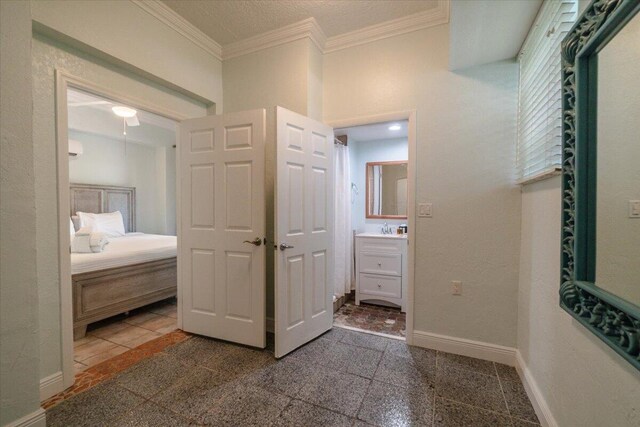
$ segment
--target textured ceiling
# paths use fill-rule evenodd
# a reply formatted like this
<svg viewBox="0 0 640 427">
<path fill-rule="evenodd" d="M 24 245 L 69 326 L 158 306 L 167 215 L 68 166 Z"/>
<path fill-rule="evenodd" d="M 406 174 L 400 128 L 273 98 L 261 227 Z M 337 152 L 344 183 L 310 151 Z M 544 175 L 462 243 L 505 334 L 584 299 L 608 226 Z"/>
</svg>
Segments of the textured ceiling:
<svg viewBox="0 0 640 427">
<path fill-rule="evenodd" d="M 433 8 L 437 6 L 437 2 L 430 0 L 384 0 L 370 1 L 348 0 L 320 0 L 316 1 L 300 0 L 257 1 L 239 0 L 163 0 L 164 3 L 222 46 L 312 17 L 317 20 L 327 37 L 338 35 Z"/>
</svg>

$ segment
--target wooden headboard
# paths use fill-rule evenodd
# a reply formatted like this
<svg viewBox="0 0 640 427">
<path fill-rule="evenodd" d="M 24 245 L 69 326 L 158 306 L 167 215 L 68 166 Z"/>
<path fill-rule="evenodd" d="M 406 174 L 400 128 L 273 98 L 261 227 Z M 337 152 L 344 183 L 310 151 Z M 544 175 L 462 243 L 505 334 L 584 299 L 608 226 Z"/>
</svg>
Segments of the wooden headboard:
<svg viewBox="0 0 640 427">
<path fill-rule="evenodd" d="M 75 216 L 77 212 L 100 213 L 120 211 L 122 215 L 126 232 L 136 232 L 136 217 L 135 212 L 136 206 L 135 191 L 135 187 L 124 187 L 88 184 L 70 184 L 70 215 Z"/>
</svg>

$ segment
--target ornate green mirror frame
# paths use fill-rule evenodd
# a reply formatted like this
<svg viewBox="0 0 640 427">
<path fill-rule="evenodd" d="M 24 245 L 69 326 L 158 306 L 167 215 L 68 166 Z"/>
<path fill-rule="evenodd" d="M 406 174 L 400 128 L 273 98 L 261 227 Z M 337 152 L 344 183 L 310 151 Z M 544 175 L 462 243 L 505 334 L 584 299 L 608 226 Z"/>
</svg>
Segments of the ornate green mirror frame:
<svg viewBox="0 0 640 427">
<path fill-rule="evenodd" d="M 640 370 L 640 307 L 633 304 L 597 286 L 595 282 L 596 226 L 596 176 L 597 72 L 597 54 L 640 10 L 640 0 L 594 0 L 587 8 L 562 43 L 563 148 L 562 169 L 562 246 L 560 300 L 561 307 L 633 365 Z"/>
</svg>

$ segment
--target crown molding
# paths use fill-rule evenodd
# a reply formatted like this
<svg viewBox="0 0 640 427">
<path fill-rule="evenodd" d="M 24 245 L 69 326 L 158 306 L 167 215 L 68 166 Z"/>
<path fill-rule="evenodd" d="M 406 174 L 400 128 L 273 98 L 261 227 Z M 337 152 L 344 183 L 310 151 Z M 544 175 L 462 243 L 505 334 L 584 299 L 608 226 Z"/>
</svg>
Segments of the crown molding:
<svg viewBox="0 0 640 427">
<path fill-rule="evenodd" d="M 322 52 L 327 38 L 315 19 L 312 17 L 275 30 L 270 31 L 235 42 L 228 44 L 223 47 L 223 59 L 225 60 L 287 43 L 304 38 L 309 38 Z"/>
<path fill-rule="evenodd" d="M 328 53 L 351 47 L 368 43 L 387 38 L 447 23 L 449 22 L 449 18 L 450 0 L 437 0 L 437 7 L 428 10 L 371 26 L 340 35 L 328 38 L 324 49 L 324 53 Z"/>
<path fill-rule="evenodd" d="M 347 33 L 327 38 L 322 29 L 313 17 L 267 32 L 228 44 L 223 47 L 159 0 L 130 0 L 136 5 L 151 15 L 191 41 L 219 60 L 224 60 L 244 55 L 301 39 L 308 38 L 315 44 L 322 53 L 328 53 L 419 30 L 434 26 L 449 23 L 450 0 L 437 0 L 437 5 L 432 9 L 367 27 Z"/>
<path fill-rule="evenodd" d="M 158 0 L 130 0 L 136 5 L 192 42 L 216 58 L 222 61 L 222 47 L 216 42 L 166 5 Z"/>
</svg>

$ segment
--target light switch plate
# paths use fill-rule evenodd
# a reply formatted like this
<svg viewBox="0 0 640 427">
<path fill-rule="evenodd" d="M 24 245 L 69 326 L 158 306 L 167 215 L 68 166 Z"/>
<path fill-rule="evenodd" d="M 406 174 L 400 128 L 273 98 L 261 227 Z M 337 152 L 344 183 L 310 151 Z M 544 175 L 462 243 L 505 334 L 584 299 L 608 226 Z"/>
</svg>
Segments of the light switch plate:
<svg viewBox="0 0 640 427">
<path fill-rule="evenodd" d="M 430 203 L 419 203 L 418 207 L 419 207 L 418 217 L 432 218 L 432 204 Z"/>
<path fill-rule="evenodd" d="M 629 218 L 640 218 L 640 200 L 629 200 Z"/>
</svg>

